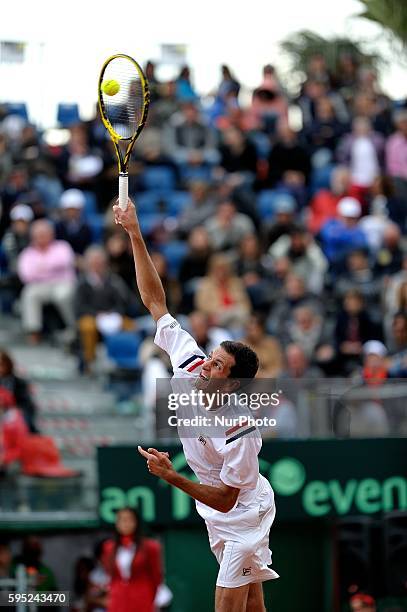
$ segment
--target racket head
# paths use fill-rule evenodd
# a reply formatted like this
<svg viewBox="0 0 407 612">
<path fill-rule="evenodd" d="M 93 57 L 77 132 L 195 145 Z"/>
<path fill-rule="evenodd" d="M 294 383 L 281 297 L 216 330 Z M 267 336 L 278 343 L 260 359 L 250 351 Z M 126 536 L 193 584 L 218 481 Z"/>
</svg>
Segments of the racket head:
<svg viewBox="0 0 407 612">
<path fill-rule="evenodd" d="M 135 141 L 145 124 L 147 117 L 150 97 L 147 79 L 138 63 L 128 55 L 122 54 L 116 54 L 106 60 L 101 70 L 98 83 L 98 99 L 100 114 L 103 122 L 115 144 L 121 141 Z M 103 84 L 111 79 L 119 84 L 119 91 L 114 95 L 107 95 L 102 88 Z"/>
</svg>

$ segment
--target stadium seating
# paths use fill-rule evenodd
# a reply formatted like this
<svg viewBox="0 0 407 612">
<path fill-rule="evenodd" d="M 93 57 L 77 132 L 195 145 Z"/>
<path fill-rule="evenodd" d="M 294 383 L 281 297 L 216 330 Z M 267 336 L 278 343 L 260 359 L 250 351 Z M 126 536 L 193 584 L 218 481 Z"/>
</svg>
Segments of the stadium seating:
<svg viewBox="0 0 407 612">
<path fill-rule="evenodd" d="M 104 342 L 107 350 L 108 356 L 115 364 L 119 368 L 130 370 L 138 369 L 139 365 L 139 360 L 138 353 L 141 342 L 141 335 L 133 332 L 119 332 L 117 333 L 104 336 Z"/>
<path fill-rule="evenodd" d="M 70 104 L 66 103 L 59 103 L 57 109 L 57 120 L 61 127 L 67 128 L 76 123 L 80 122 L 79 109 L 78 104 L 74 103 Z"/>
<path fill-rule="evenodd" d="M 150 166 L 152 167 L 147 167 L 143 174 L 142 181 L 143 179 L 143 185 L 145 189 L 160 193 L 167 192 L 173 190 L 175 187 L 176 182 L 173 170 L 165 166 Z"/>
<path fill-rule="evenodd" d="M 4 106 L 6 106 L 6 111 L 8 115 L 16 115 L 20 117 L 26 121 L 28 121 L 28 114 L 27 107 L 26 103 L 22 102 L 21 103 L 15 102 L 11 102 L 13 103 L 8 103 Z"/>
<path fill-rule="evenodd" d="M 161 247 L 161 251 L 165 258 L 166 258 L 170 275 L 174 277 L 177 277 L 179 270 L 181 264 L 188 251 L 188 247 L 186 243 L 181 241 L 171 241 Z"/>
</svg>

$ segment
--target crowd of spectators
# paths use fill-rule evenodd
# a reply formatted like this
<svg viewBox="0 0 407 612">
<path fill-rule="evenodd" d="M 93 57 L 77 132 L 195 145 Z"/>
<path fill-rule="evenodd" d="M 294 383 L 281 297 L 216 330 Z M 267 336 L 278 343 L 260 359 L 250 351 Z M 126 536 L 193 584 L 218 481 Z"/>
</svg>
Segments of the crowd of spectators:
<svg viewBox="0 0 407 612">
<path fill-rule="evenodd" d="M 141 227 L 167 294 L 169 309 L 192 327 L 200 315 L 209 331 L 249 341 L 260 355 L 260 375 L 304 377 L 314 370 L 321 376 L 352 375 L 375 378 L 368 363 L 371 349 L 381 361 L 380 378 L 407 375 L 407 101 L 393 101 L 381 90 L 376 73 L 352 60 L 352 70 L 330 73 L 321 54 L 312 57 L 298 97 L 288 97 L 273 66 L 267 65 L 248 105 L 241 105 L 239 78 L 223 65 L 219 85 L 213 96 L 200 99 L 187 66 L 174 81 L 160 82 L 150 61 L 146 68 L 152 91 L 152 102 L 146 129 L 137 144 L 131 166 L 130 190 L 138 209 Z M 39 129 L 17 117 L 8 116 L 5 107 L 0 121 L 1 277 L 1 308 L 20 317 L 22 329 L 31 343 L 41 342 L 47 330 L 44 308 L 53 307 L 61 321 L 62 338 L 77 352 L 82 372 L 91 372 L 98 340 L 121 330 L 134 330 L 146 336 L 151 332 L 136 288 L 131 250 L 127 236 L 113 224 L 111 210 L 117 189 L 117 168 L 113 148 L 98 117 L 68 127 L 69 137 L 64 145 L 50 146 Z M 295 106 L 301 111 L 301 128 L 293 129 L 290 109 Z"/>
</svg>

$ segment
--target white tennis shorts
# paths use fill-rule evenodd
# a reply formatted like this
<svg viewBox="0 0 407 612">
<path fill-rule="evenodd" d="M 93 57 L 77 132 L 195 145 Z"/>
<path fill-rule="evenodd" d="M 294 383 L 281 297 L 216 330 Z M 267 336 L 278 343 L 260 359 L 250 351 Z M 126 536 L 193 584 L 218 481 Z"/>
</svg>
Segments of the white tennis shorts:
<svg viewBox="0 0 407 612">
<path fill-rule="evenodd" d="M 210 546 L 220 566 L 216 585 L 221 587 L 234 588 L 249 584 L 279 578 L 278 574 L 268 567 L 272 562 L 272 553 L 269 547 L 269 533 L 275 517 L 276 511 L 273 492 L 270 486 L 264 488 L 256 501 L 256 505 L 246 509 L 238 506 L 233 510 L 217 518 L 216 522 L 208 520 L 206 522 Z"/>
</svg>

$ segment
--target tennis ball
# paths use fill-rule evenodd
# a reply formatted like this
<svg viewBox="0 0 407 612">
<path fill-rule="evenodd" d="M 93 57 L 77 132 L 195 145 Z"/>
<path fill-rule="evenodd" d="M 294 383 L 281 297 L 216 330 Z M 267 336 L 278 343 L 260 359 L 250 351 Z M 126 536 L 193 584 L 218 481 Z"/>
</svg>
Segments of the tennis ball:
<svg viewBox="0 0 407 612">
<path fill-rule="evenodd" d="M 112 79 L 111 80 L 107 80 L 103 82 L 101 87 L 103 92 L 108 95 L 112 96 L 116 95 L 120 91 L 120 87 L 119 83 L 116 80 Z"/>
</svg>

